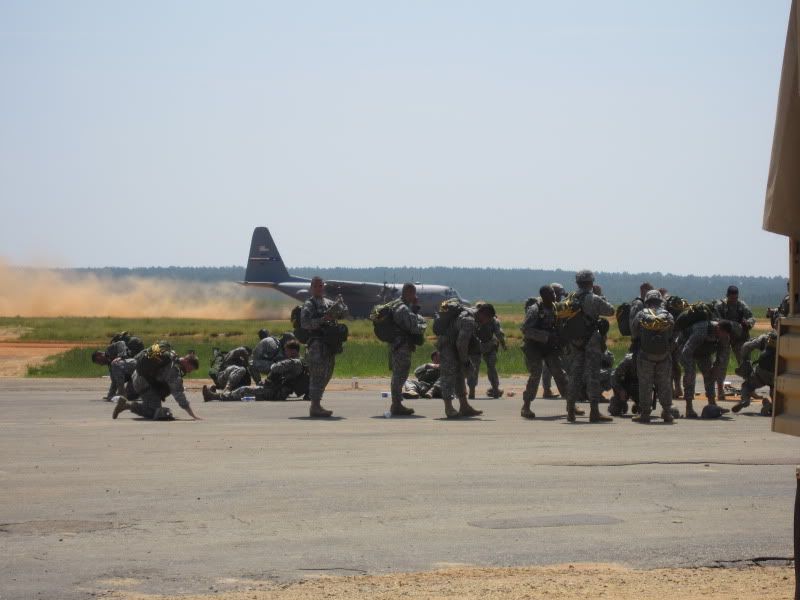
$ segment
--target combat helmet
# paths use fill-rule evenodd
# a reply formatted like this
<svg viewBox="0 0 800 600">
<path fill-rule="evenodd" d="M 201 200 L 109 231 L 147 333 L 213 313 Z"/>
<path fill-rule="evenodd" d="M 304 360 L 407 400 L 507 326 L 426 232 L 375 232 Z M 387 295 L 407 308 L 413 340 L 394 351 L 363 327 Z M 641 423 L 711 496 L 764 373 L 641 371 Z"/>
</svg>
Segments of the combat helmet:
<svg viewBox="0 0 800 600">
<path fill-rule="evenodd" d="M 585 269 L 577 272 L 575 278 L 577 284 L 594 283 L 595 279 L 594 274 L 591 270 Z"/>
</svg>

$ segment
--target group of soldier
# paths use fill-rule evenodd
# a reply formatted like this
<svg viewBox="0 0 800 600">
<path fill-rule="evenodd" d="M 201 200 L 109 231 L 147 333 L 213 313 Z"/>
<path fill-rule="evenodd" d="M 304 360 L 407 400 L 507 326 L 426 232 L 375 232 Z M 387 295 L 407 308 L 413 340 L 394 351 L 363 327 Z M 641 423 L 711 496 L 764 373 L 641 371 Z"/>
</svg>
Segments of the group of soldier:
<svg viewBox="0 0 800 600">
<path fill-rule="evenodd" d="M 566 402 L 566 418 L 572 423 L 585 414 L 577 404 L 588 400 L 590 423 L 610 422 L 612 418 L 599 412 L 604 390 L 613 389 L 608 413 L 616 417 L 627 412 L 630 399 L 635 422 L 649 423 L 657 400 L 661 406 L 660 418 L 671 424 L 678 412 L 672 406 L 673 396 L 686 400 L 686 417 L 698 417 L 694 407 L 696 367 L 702 372 L 709 406 L 724 398 L 724 378 L 731 349 L 744 379 L 740 402 L 733 407 L 735 413 L 748 405 L 759 387 L 772 386 L 771 355 L 774 362 L 775 331 L 748 339 L 755 320 L 733 285 L 724 299 L 715 303 L 713 313 L 678 332 L 675 328 L 676 315 L 688 308 L 684 301 L 676 313 L 674 298 L 645 282 L 624 316 L 630 327 L 631 349 L 613 372 L 609 368 L 607 337 L 610 316 L 621 316 L 603 295 L 590 270 L 576 273 L 576 290 L 570 295 L 559 283 L 540 287 L 539 296 L 528 301 L 521 328 L 525 360 L 529 375 L 522 399 L 521 417 L 535 419 L 532 406 L 542 381 L 545 397 L 558 397 L 551 391 L 551 379 Z M 505 336 L 492 304 L 463 305 L 443 306 L 433 323 L 437 346 L 429 362 L 415 369 L 415 379 L 408 380 L 414 350 L 423 342 L 428 322 L 419 314 L 415 284 L 406 283 L 399 298 L 386 305 L 392 332 L 386 339 L 391 373 L 391 415 L 402 416 L 415 413 L 402 400 L 420 397 L 441 397 L 446 418 L 474 417 L 483 413 L 468 402 L 475 397 L 480 362 L 485 360 L 490 387 L 486 395 L 497 399 L 503 395 L 496 369 L 497 351 L 505 347 Z M 309 417 L 326 418 L 333 414 L 322 406 L 323 395 L 347 336 L 347 328 L 338 322 L 348 311 L 341 298 L 332 301 L 324 296 L 324 281 L 317 276 L 310 281 L 310 297 L 299 310 L 294 332 L 277 337 L 262 329 L 253 351 L 243 346 L 225 353 L 216 351 L 210 374 L 215 385 L 203 387 L 204 401 L 285 400 L 292 394 L 310 401 Z M 169 395 L 196 420 L 183 388 L 183 376 L 199 367 L 193 351 L 181 358 L 162 342 L 146 349 L 138 339 L 115 339 L 105 352 L 95 352 L 91 360 L 109 368 L 111 385 L 107 398 L 115 401 L 113 419 L 126 409 L 145 418 L 164 419 L 173 417 L 162 401 Z M 770 399 L 763 399 L 762 415 L 771 413 Z M 761 353 L 754 368 L 749 356 L 757 348 Z M 305 358 L 300 358 L 301 342 L 306 345 Z M 146 361 L 154 350 L 157 360 Z M 775 314 L 786 313 L 784 305 Z"/>
</svg>

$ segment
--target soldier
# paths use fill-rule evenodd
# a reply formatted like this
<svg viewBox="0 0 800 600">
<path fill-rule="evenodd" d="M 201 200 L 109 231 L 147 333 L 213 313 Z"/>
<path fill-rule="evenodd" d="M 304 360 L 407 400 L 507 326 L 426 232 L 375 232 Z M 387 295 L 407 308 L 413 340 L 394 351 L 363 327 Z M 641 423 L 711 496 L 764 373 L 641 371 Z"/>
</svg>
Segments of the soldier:
<svg viewBox="0 0 800 600">
<path fill-rule="evenodd" d="M 528 419 L 536 418 L 530 407 L 536 396 L 543 364 L 547 365 L 562 397 L 567 397 L 568 384 L 566 375 L 561 364 L 560 341 L 556 323 L 555 304 L 556 295 L 551 286 L 542 286 L 539 291 L 541 297 L 530 304 L 521 327 L 524 339 L 523 351 L 529 376 L 523 398 L 521 416 Z M 574 415 L 584 415 L 583 411 L 573 407 Z"/>
<path fill-rule="evenodd" d="M 405 382 L 403 390 L 403 397 L 411 399 L 420 397 L 429 398 L 441 398 L 440 371 L 441 373 L 440 365 L 439 352 L 435 351 L 431 353 L 431 362 L 421 365 L 415 369 L 415 380 L 409 380 Z"/>
<path fill-rule="evenodd" d="M 696 364 L 703 376 L 707 399 L 709 404 L 716 405 L 715 390 L 715 383 L 719 378 L 720 371 L 724 375 L 727 368 L 730 352 L 730 339 L 732 328 L 731 322 L 726 321 L 701 321 L 691 326 L 683 335 L 684 341 L 681 352 L 681 359 L 683 370 L 683 389 L 686 402 L 686 418 L 697 418 L 697 414 L 693 408 L 696 379 Z M 712 353 L 716 355 L 713 363 L 711 357 Z"/>
<path fill-rule="evenodd" d="M 226 367 L 217 375 L 217 387 L 227 390 L 232 390 L 250 384 L 250 376 L 248 371 L 245 367 L 238 365 L 231 365 Z"/>
<path fill-rule="evenodd" d="M 602 396 L 600 377 L 601 364 L 605 350 L 604 336 L 600 326 L 600 317 L 615 315 L 614 307 L 601 295 L 594 291 L 603 292 L 594 283 L 594 273 L 589 270 L 582 270 L 575 275 L 578 289 L 575 293 L 581 312 L 568 321 L 575 322 L 575 333 L 570 333 L 570 323 L 566 323 L 562 330 L 569 339 L 572 353 L 572 368 L 570 373 L 567 409 L 567 417 L 570 422 L 575 422 L 575 404 L 587 394 L 590 401 L 590 423 L 611 422 L 611 418 L 600 414 L 599 403 Z"/>
<path fill-rule="evenodd" d="M 627 353 L 623 359 L 613 371 L 611 379 L 613 394 L 609 404 L 609 414 L 616 416 L 620 416 L 626 414 L 628 410 L 628 400 L 630 399 L 634 405 L 633 412 L 638 414 L 639 390 L 639 386 L 636 368 L 636 360 L 632 353 Z"/>
<path fill-rule="evenodd" d="M 324 280 L 316 275 L 310 283 L 311 298 L 305 301 L 301 311 L 301 328 L 310 332 L 310 338 L 307 345 L 306 359 L 309 373 L 309 398 L 311 402 L 309 413 L 310 417 L 331 417 L 332 411 L 323 408 L 321 402 L 324 391 L 333 373 L 336 353 L 341 350 L 341 341 L 332 340 L 330 333 L 336 334 L 336 318 L 346 313 L 347 307 L 340 299 L 335 302 L 324 297 Z"/>
<path fill-rule="evenodd" d="M 118 358 L 123 359 L 131 358 L 128 347 L 123 340 L 113 341 L 104 351 L 98 350 L 92 353 L 91 357 L 92 363 L 102 366 L 108 366 L 109 374 L 111 380 L 109 389 L 106 395 L 103 399 L 109 401 L 117 394 L 124 395 L 124 382 L 122 388 L 123 392 L 120 392 L 118 383 L 114 378 L 114 374 L 112 371 L 112 364 L 114 360 Z"/>
<path fill-rule="evenodd" d="M 546 362 L 542 369 L 542 382 L 543 392 L 542 397 L 546 399 L 553 399 L 560 396 L 552 392 L 552 376 Z M 555 294 L 555 301 L 560 302 L 567 294 L 565 288 L 559 283 L 555 282 L 549 285 L 553 290 Z M 569 365 L 566 359 L 568 346 L 565 344 L 560 346 L 560 350 L 562 361 L 562 367 L 566 374 L 569 370 Z"/>
<path fill-rule="evenodd" d="M 737 413 L 749 405 L 753 396 L 758 388 L 766 386 L 770 388 L 770 398 L 772 397 L 774 385 L 774 372 L 776 355 L 777 333 L 773 330 L 745 343 L 742 348 L 742 363 L 736 372 L 744 378 L 741 390 L 741 401 L 732 407 L 733 412 Z M 770 399 L 762 399 L 761 415 L 772 416 L 772 403 Z M 758 348 L 760 352 L 754 369 L 750 360 L 751 353 Z"/>
<path fill-rule="evenodd" d="M 719 315 L 720 319 L 732 322 L 732 333 L 730 337 L 730 344 L 737 362 L 737 365 L 741 364 L 741 353 L 743 344 L 749 339 L 749 332 L 755 324 L 755 319 L 750 309 L 745 302 L 739 299 L 739 291 L 737 286 L 733 285 L 728 287 L 726 298 L 718 301 L 714 305 Z"/>
<path fill-rule="evenodd" d="M 259 341 L 255 346 L 251 355 L 250 364 L 250 372 L 253 380 L 257 385 L 261 380 L 261 375 L 269 373 L 270 367 L 273 362 L 280 359 L 281 350 L 280 341 L 275 337 L 270 335 L 268 330 L 263 328 L 258 331 Z"/>
<path fill-rule="evenodd" d="M 391 404 L 390 411 L 392 415 L 401 416 L 414 414 L 414 409 L 403 405 L 403 387 L 407 379 L 411 365 L 411 358 L 417 344 L 422 342 L 426 325 L 425 319 L 418 314 L 420 308 L 417 302 L 416 287 L 413 283 L 404 283 L 400 300 L 394 302 L 392 310 L 392 318 L 396 331 L 395 339 L 388 343 L 389 349 L 389 365 L 392 373 L 391 382 Z"/>
<path fill-rule="evenodd" d="M 671 411 L 672 397 L 671 366 L 671 349 L 674 320 L 671 314 L 662 307 L 662 297 L 659 291 L 650 289 L 645 295 L 643 308 L 637 312 L 631 326 L 632 333 L 639 340 L 637 358 L 637 374 L 639 381 L 639 414 L 632 420 L 642 423 L 649 423 L 652 403 L 652 391 L 654 386 L 662 408 L 661 418 L 667 423 L 672 423 L 674 419 Z"/>
<path fill-rule="evenodd" d="M 245 397 L 252 396 L 258 401 L 285 401 L 293 392 L 299 397 L 307 393 L 308 389 L 308 378 L 305 364 L 300 358 L 300 344 L 295 340 L 289 340 L 284 347 L 285 357 L 271 364 L 267 379 L 261 385 L 249 386 L 243 386 L 218 392 L 203 385 L 202 393 L 205 401 L 240 401 Z"/>
<path fill-rule="evenodd" d="M 470 346 L 474 347 L 478 343 L 475 334 L 475 330 L 478 325 L 488 324 L 495 315 L 491 305 L 483 305 L 479 308 L 468 308 L 463 310 L 449 326 L 445 334 L 439 336 L 437 343 L 441 361 L 441 389 L 447 418 L 468 417 L 481 415 L 482 411 L 473 408 L 468 402 L 465 381 L 470 364 Z M 454 397 L 458 398 L 460 407 L 457 412 L 452 403 Z"/>
<path fill-rule="evenodd" d="M 141 401 L 130 401 L 124 397 L 117 397 L 117 402 L 111 417 L 115 420 L 121 412 L 128 410 L 140 416 L 155 420 L 172 420 L 172 414 L 169 408 L 162 406 L 162 402 L 171 394 L 178 404 L 195 420 L 201 420 L 194 413 L 184 391 L 183 376 L 197 369 L 200 365 L 197 358 L 193 352 L 179 358 L 174 352 L 168 351 L 168 360 L 149 379 L 137 369 L 133 374 L 132 381 L 134 390 L 139 394 Z"/>
<path fill-rule="evenodd" d="M 643 282 L 640 286 L 640 295 L 631 302 L 629 317 L 629 321 L 631 328 L 631 339 L 632 337 L 631 351 L 635 355 L 637 351 L 636 346 L 636 342 L 637 338 L 634 336 L 632 327 L 634 319 L 639 312 L 645 308 L 645 297 L 648 292 L 654 289 L 653 285 L 648 282 Z"/>
<path fill-rule="evenodd" d="M 491 398 L 501 398 L 504 392 L 499 386 L 499 378 L 496 366 L 498 348 L 506 349 L 505 334 L 498 318 L 494 317 L 490 322 L 477 328 L 476 335 L 479 342 L 478 351 L 471 355 L 471 367 L 467 376 L 468 394 L 468 399 L 474 399 L 478 379 L 481 360 L 485 360 L 487 367 L 487 376 L 491 386 L 487 392 L 487 396 Z M 475 303 L 477 307 L 485 303 Z"/>
</svg>

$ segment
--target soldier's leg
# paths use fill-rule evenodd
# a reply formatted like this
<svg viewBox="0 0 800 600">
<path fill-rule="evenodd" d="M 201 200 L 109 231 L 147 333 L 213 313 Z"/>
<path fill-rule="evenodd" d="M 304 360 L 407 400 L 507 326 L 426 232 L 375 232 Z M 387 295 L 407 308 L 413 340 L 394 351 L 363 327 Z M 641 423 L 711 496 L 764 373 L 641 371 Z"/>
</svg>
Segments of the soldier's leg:
<svg viewBox="0 0 800 600">
<path fill-rule="evenodd" d="M 738 412 L 743 408 L 749 406 L 753 396 L 758 388 L 768 385 L 772 387 L 771 382 L 773 378 L 770 372 L 769 375 L 761 369 L 756 369 L 743 383 L 741 389 L 741 399 L 736 405 L 732 407 L 733 412 Z M 762 407 L 768 407 L 771 413 L 771 400 L 766 400 L 762 402 Z"/>
<path fill-rule="evenodd" d="M 586 390 L 590 403 L 590 422 L 596 423 L 612 421 L 611 417 L 599 414 L 599 403 L 602 398 L 601 372 L 604 353 L 602 336 L 597 332 L 592 335 L 587 344 L 585 356 L 585 364 Z"/>
<path fill-rule="evenodd" d="M 530 419 L 535 418 L 535 414 L 531 409 L 531 402 L 535 399 L 539 384 L 542 368 L 543 358 L 541 353 L 538 349 L 531 347 L 526 347 L 524 353 L 526 365 L 529 373 L 525 391 L 523 393 L 523 403 L 521 411 L 521 416 Z"/>
<path fill-rule="evenodd" d="M 482 411 L 475 409 L 468 403 L 465 382 L 467 374 L 467 366 L 463 365 L 459 362 L 457 363 L 460 373 L 456 380 L 456 388 L 455 392 L 459 402 L 458 416 L 468 417 L 481 415 Z"/>
<path fill-rule="evenodd" d="M 575 407 L 577 402 L 582 399 L 585 393 L 585 348 L 580 348 L 573 345 L 570 352 L 569 389 L 567 401 L 567 419 L 572 422 L 575 420 Z"/>
<path fill-rule="evenodd" d="M 402 343 L 398 346 L 392 347 L 391 352 L 392 371 L 391 384 L 391 406 L 390 410 L 393 415 L 410 415 L 414 413 L 413 409 L 402 405 L 403 396 L 403 386 L 407 379 L 411 365 L 411 357 L 412 351 L 408 343 Z"/>
<path fill-rule="evenodd" d="M 686 402 L 686 412 L 685 416 L 688 418 L 695 418 L 698 416 L 693 407 L 693 403 L 695 394 L 696 374 L 695 359 L 691 352 L 684 349 L 681 353 L 681 366 L 683 370 L 683 386 L 684 398 Z"/>
<path fill-rule="evenodd" d="M 678 345 L 672 352 L 671 371 L 673 394 L 673 398 L 683 398 L 683 392 L 681 382 L 681 375 L 682 377 L 680 358 L 680 349 Z"/>
<path fill-rule="evenodd" d="M 219 393 L 220 399 L 222 401 L 240 401 L 245 397 L 251 396 L 258 400 L 264 400 L 266 399 L 263 386 L 241 386 L 231 390 L 225 390 Z"/>
<path fill-rule="evenodd" d="M 152 420 L 162 406 L 162 399 L 159 393 L 150 388 L 141 393 L 139 400 L 128 403 L 128 409 L 135 414 Z"/>
<path fill-rule="evenodd" d="M 490 383 L 490 393 L 486 394 L 491 397 L 498 398 L 502 396 L 503 392 L 500 388 L 499 377 L 496 366 L 497 360 L 497 350 L 493 350 L 482 355 L 486 364 L 487 370 L 487 377 Z"/>
<path fill-rule="evenodd" d="M 332 411 L 325 410 L 320 403 L 326 386 L 329 379 L 329 360 L 323 343 L 317 340 L 308 346 L 306 356 L 309 374 L 309 390 L 308 395 L 311 403 L 309 411 L 310 416 L 315 417 L 328 417 L 332 415 Z"/>
<path fill-rule="evenodd" d="M 569 379 L 562 365 L 561 358 L 562 354 L 558 351 L 546 353 L 543 358 L 543 371 L 546 367 L 555 381 L 559 394 L 563 398 L 568 398 L 569 390 Z M 586 413 L 576 406 L 572 408 L 575 415 L 581 416 Z M 555 397 L 554 393 L 549 396 Z"/>
<path fill-rule="evenodd" d="M 671 361 L 668 357 L 666 360 L 660 361 L 655 364 L 655 375 L 654 380 L 657 396 L 662 408 L 661 416 L 664 421 L 669 423 L 674 421 L 672 410 L 672 385 L 671 374 L 672 372 Z"/>
<path fill-rule="evenodd" d="M 542 371 L 542 376 L 543 398 L 547 398 L 553 396 L 552 389 L 552 375 L 548 366 L 545 364 Z"/>
<path fill-rule="evenodd" d="M 441 344 L 439 348 L 440 356 L 440 383 L 441 393 L 445 408 L 445 413 L 448 418 L 453 418 L 458 416 L 458 412 L 453 406 L 452 401 L 456 394 L 456 388 L 459 378 L 462 389 L 465 383 L 461 377 L 461 371 L 458 366 L 458 358 L 457 353 L 453 347 L 449 344 Z"/>
<path fill-rule="evenodd" d="M 650 420 L 653 384 L 655 372 L 655 363 L 645 359 L 640 352 L 637 356 L 637 371 L 639 386 L 639 414 L 632 420 L 641 423 L 648 423 Z"/>
<path fill-rule="evenodd" d="M 697 358 L 698 367 L 703 378 L 703 383 L 707 399 L 709 404 L 716 404 L 717 375 L 713 367 L 712 357 L 709 355 L 703 356 Z"/>
<path fill-rule="evenodd" d="M 468 389 L 468 394 L 470 399 L 474 399 L 479 375 L 481 359 L 481 354 L 471 355 L 469 366 L 466 371 L 466 382 Z"/>
</svg>

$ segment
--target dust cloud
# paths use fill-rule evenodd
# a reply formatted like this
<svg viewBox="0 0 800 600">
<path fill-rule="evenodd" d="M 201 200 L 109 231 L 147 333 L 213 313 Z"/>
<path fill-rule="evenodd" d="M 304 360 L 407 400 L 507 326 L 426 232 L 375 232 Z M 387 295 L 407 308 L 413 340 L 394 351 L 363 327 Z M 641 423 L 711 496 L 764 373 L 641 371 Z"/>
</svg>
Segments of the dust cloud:
<svg viewBox="0 0 800 600">
<path fill-rule="evenodd" d="M 249 290 L 234 283 L 207 283 L 135 277 L 101 277 L 94 274 L 80 274 L 42 269 L 12 267 L 0 259 L 0 316 L 50 317 L 74 316 L 91 317 L 120 317 L 133 318 L 156 317 L 227 319 L 274 319 L 287 318 L 289 310 L 286 305 L 274 300 L 270 302 L 257 298 L 258 291 Z"/>
</svg>

